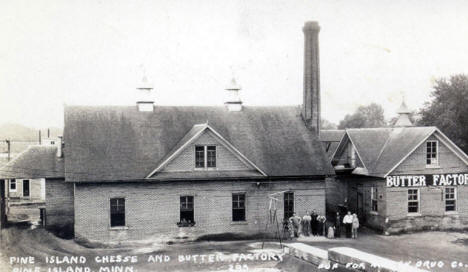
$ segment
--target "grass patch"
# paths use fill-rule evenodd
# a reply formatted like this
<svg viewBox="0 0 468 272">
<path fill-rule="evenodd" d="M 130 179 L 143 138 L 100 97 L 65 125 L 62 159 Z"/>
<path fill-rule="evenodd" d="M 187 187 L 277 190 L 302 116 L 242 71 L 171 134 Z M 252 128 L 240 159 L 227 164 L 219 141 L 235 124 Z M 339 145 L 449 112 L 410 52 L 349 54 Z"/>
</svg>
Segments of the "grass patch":
<svg viewBox="0 0 468 272">
<path fill-rule="evenodd" d="M 230 241 L 251 240 L 256 240 L 268 238 L 274 238 L 269 236 L 272 236 L 270 235 L 266 235 L 258 233 L 256 234 L 252 234 L 232 233 L 222 233 L 218 234 L 210 234 L 201 236 L 194 241 Z"/>
</svg>

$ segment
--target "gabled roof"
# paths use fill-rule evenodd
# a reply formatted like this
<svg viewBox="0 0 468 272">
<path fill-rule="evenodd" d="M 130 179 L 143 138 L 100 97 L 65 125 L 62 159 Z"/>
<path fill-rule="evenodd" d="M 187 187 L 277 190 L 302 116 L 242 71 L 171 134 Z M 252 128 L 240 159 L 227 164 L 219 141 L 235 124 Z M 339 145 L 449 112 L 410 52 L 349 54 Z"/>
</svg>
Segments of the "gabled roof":
<svg viewBox="0 0 468 272">
<path fill-rule="evenodd" d="M 187 146 L 193 142 L 202 135 L 203 131 L 209 131 L 214 134 L 216 138 L 232 152 L 244 162 L 249 165 L 253 168 L 257 170 L 261 175 L 266 176 L 265 172 L 264 172 L 253 163 L 241 153 L 230 143 L 226 140 L 215 130 L 207 123 L 203 124 L 197 124 L 193 126 L 190 130 L 177 144 L 172 151 L 167 154 L 161 161 L 161 163 L 145 178 L 149 178 L 162 169 L 173 159 Z M 217 173 L 215 176 L 220 175 Z M 224 174 L 230 174 L 229 172 Z"/>
<path fill-rule="evenodd" d="M 345 130 L 320 130 L 319 140 L 323 143 L 323 146 L 327 155 L 328 159 L 331 160 L 337 149 L 341 140 L 345 134 Z"/>
<path fill-rule="evenodd" d="M 403 127 L 399 128 L 378 128 L 346 129 L 346 135 L 340 143 L 340 149 L 348 142 L 345 138 L 349 139 L 356 149 L 359 157 L 363 163 L 365 168 L 352 173 L 359 174 L 363 174 L 371 176 L 384 177 L 388 175 L 410 155 L 418 147 L 430 136 L 436 132 L 440 137 L 444 137 L 446 144 L 456 151 L 456 155 L 461 157 L 466 162 L 468 162 L 468 157 L 452 142 L 435 127 Z"/>
<path fill-rule="evenodd" d="M 21 153 L 14 159 L 5 165 L 0 170 L 0 178 L 26 178 L 30 179 L 35 178 L 64 178 L 64 159 L 56 157 L 57 150 L 57 146 L 29 146 L 26 150 Z"/>
<path fill-rule="evenodd" d="M 345 130 L 320 130 L 319 140 L 323 142 L 340 142 L 345 133 Z"/>
<path fill-rule="evenodd" d="M 195 124 L 208 122 L 220 135 L 267 175 L 271 177 L 292 176 L 309 176 L 330 175 L 335 173 L 327 161 L 317 137 L 306 128 L 300 114 L 300 108 L 295 106 L 271 107 L 255 107 L 245 106 L 240 112 L 230 112 L 224 107 L 192 107 L 156 106 L 153 112 L 138 112 L 136 107 L 117 106 L 101 107 L 92 107 L 66 106 L 65 111 L 65 122 L 64 137 L 66 157 L 65 165 L 66 173 L 66 181 L 108 181 L 144 179 L 172 150 L 176 149 L 182 138 L 188 137 L 197 131 L 189 132 Z"/>
</svg>

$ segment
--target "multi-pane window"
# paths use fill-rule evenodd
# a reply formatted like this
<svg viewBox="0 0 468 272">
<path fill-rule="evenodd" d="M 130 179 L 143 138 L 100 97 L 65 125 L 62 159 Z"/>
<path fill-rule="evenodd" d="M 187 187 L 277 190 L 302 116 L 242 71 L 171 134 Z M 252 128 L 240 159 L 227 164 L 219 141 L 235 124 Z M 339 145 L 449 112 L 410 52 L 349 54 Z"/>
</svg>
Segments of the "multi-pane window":
<svg viewBox="0 0 468 272">
<path fill-rule="evenodd" d="M 448 211 L 456 211 L 456 197 L 457 199 L 456 192 L 456 188 L 454 187 L 449 187 L 445 188 L 445 210 Z"/>
<path fill-rule="evenodd" d="M 376 187 L 371 187 L 371 210 L 375 212 L 378 212 L 378 188 Z"/>
<path fill-rule="evenodd" d="M 111 220 L 110 221 L 111 227 L 125 226 L 125 198 L 111 198 L 110 201 L 110 216 Z"/>
<path fill-rule="evenodd" d="M 426 144 L 426 165 L 438 165 L 438 142 L 436 141 L 427 141 Z"/>
<path fill-rule="evenodd" d="M 16 187 L 17 189 L 16 184 L 16 179 L 10 179 L 10 186 L 9 190 L 11 191 L 15 191 L 17 190 Z"/>
<path fill-rule="evenodd" d="M 181 196 L 180 199 L 180 222 L 189 224 L 194 223 L 194 197 L 192 196 Z"/>
<path fill-rule="evenodd" d="M 216 146 L 207 146 L 207 167 L 216 167 Z"/>
<path fill-rule="evenodd" d="M 293 216 L 294 210 L 294 193 L 292 192 L 285 192 L 284 195 L 284 218 L 287 219 L 288 219 Z"/>
<path fill-rule="evenodd" d="M 215 168 L 216 166 L 216 146 L 195 146 L 195 167 L 198 168 Z"/>
<path fill-rule="evenodd" d="M 204 153 L 205 147 L 203 146 L 196 146 L 195 149 L 195 167 L 198 168 L 204 168 L 205 166 L 205 151 Z"/>
<path fill-rule="evenodd" d="M 417 189 L 408 189 L 408 213 L 418 213 L 419 211 L 419 190 Z"/>
<path fill-rule="evenodd" d="M 246 216 L 244 215 L 246 214 L 245 209 L 245 194 L 243 193 L 236 193 L 232 195 L 232 220 L 235 221 L 245 221 Z"/>
</svg>

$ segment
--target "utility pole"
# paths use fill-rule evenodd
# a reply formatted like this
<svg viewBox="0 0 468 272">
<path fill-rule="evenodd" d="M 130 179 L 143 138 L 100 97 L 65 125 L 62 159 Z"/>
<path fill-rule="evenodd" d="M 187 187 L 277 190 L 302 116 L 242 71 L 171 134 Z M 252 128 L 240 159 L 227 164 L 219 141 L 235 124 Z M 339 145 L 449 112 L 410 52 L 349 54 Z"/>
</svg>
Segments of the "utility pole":
<svg viewBox="0 0 468 272">
<path fill-rule="evenodd" d="M 41 130 L 39 130 L 38 138 L 39 142 L 39 145 L 41 145 Z"/>
</svg>

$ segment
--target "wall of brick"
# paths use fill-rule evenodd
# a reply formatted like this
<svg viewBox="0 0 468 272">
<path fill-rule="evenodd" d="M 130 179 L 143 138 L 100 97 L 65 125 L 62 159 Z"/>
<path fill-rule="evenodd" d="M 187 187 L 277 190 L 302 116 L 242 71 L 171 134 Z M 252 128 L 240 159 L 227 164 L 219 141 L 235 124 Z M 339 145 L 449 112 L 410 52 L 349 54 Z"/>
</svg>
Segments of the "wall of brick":
<svg viewBox="0 0 468 272">
<path fill-rule="evenodd" d="M 217 170 L 245 170 L 254 169 L 250 166 L 248 166 L 236 156 L 216 139 L 212 132 L 206 130 L 196 141 L 188 146 L 173 160 L 163 169 L 163 172 L 178 171 L 190 171 L 194 170 L 195 166 L 195 145 L 216 145 L 216 152 L 217 158 L 216 165 Z"/>
<path fill-rule="evenodd" d="M 46 228 L 57 228 L 68 227 L 73 226 L 74 218 L 73 183 L 67 183 L 62 179 L 46 179 Z"/>
<path fill-rule="evenodd" d="M 269 215 L 269 194 L 289 190 L 295 192 L 295 211 L 302 216 L 307 211 L 314 209 L 323 214 L 325 210 L 325 184 L 323 180 L 315 181 L 285 181 L 268 183 L 262 182 L 258 187 L 255 181 L 181 182 L 159 183 L 94 184 L 76 184 L 75 191 L 75 238 L 93 241 L 113 242 L 124 240 L 138 240 L 153 237 L 168 237 L 173 238 L 182 233 L 189 236 L 197 236 L 206 234 L 227 233 L 233 233 L 256 234 L 264 231 Z M 126 229 L 115 230 L 110 228 L 110 200 L 114 197 L 125 197 L 126 205 Z M 184 195 L 194 195 L 194 214 L 196 226 L 187 228 L 179 228 L 176 224 L 180 219 L 180 198 Z M 246 222 L 237 223 L 232 221 L 232 193 L 246 192 Z M 280 224 L 284 214 L 283 199 L 283 192 L 276 197 L 280 200 L 277 204 L 277 214 Z"/>
<path fill-rule="evenodd" d="M 419 203 L 420 209 L 420 213 L 413 215 L 409 215 L 407 211 L 408 199 L 408 188 L 387 188 L 388 209 L 387 207 L 389 221 L 386 225 L 387 232 L 391 233 L 395 233 L 403 231 L 408 231 L 426 229 L 461 229 L 468 228 L 468 186 L 457 186 L 457 212 L 445 212 L 445 201 L 443 192 L 445 187 L 441 187 L 423 187 L 419 188 L 420 199 Z"/>
<path fill-rule="evenodd" d="M 342 181 L 335 178 L 326 178 L 326 206 L 328 214 L 334 214 L 339 210 L 339 206 L 345 206 L 348 204 L 344 201 L 347 199 L 347 187 L 346 183 L 342 182 Z"/>
<path fill-rule="evenodd" d="M 368 177 L 370 178 L 355 178 L 349 177 L 341 179 L 348 184 L 348 206 L 351 212 L 360 214 L 360 220 L 362 224 L 379 230 L 383 230 L 385 225 L 385 221 L 387 213 L 387 197 L 385 187 L 385 183 L 383 179 Z M 371 187 L 376 187 L 378 192 L 377 195 L 377 205 L 378 207 L 377 211 L 372 211 L 371 196 Z M 358 208 L 358 194 L 362 194 L 362 208 L 360 212 Z"/>
<path fill-rule="evenodd" d="M 425 142 L 421 145 L 399 166 L 390 174 L 392 175 L 424 174 L 431 174 L 452 173 L 463 172 L 468 171 L 468 166 L 459 158 L 443 143 L 439 140 L 439 161 L 439 168 L 426 168 L 426 144 Z M 432 136 L 427 139 L 430 140 L 437 140 L 437 137 Z"/>
</svg>

